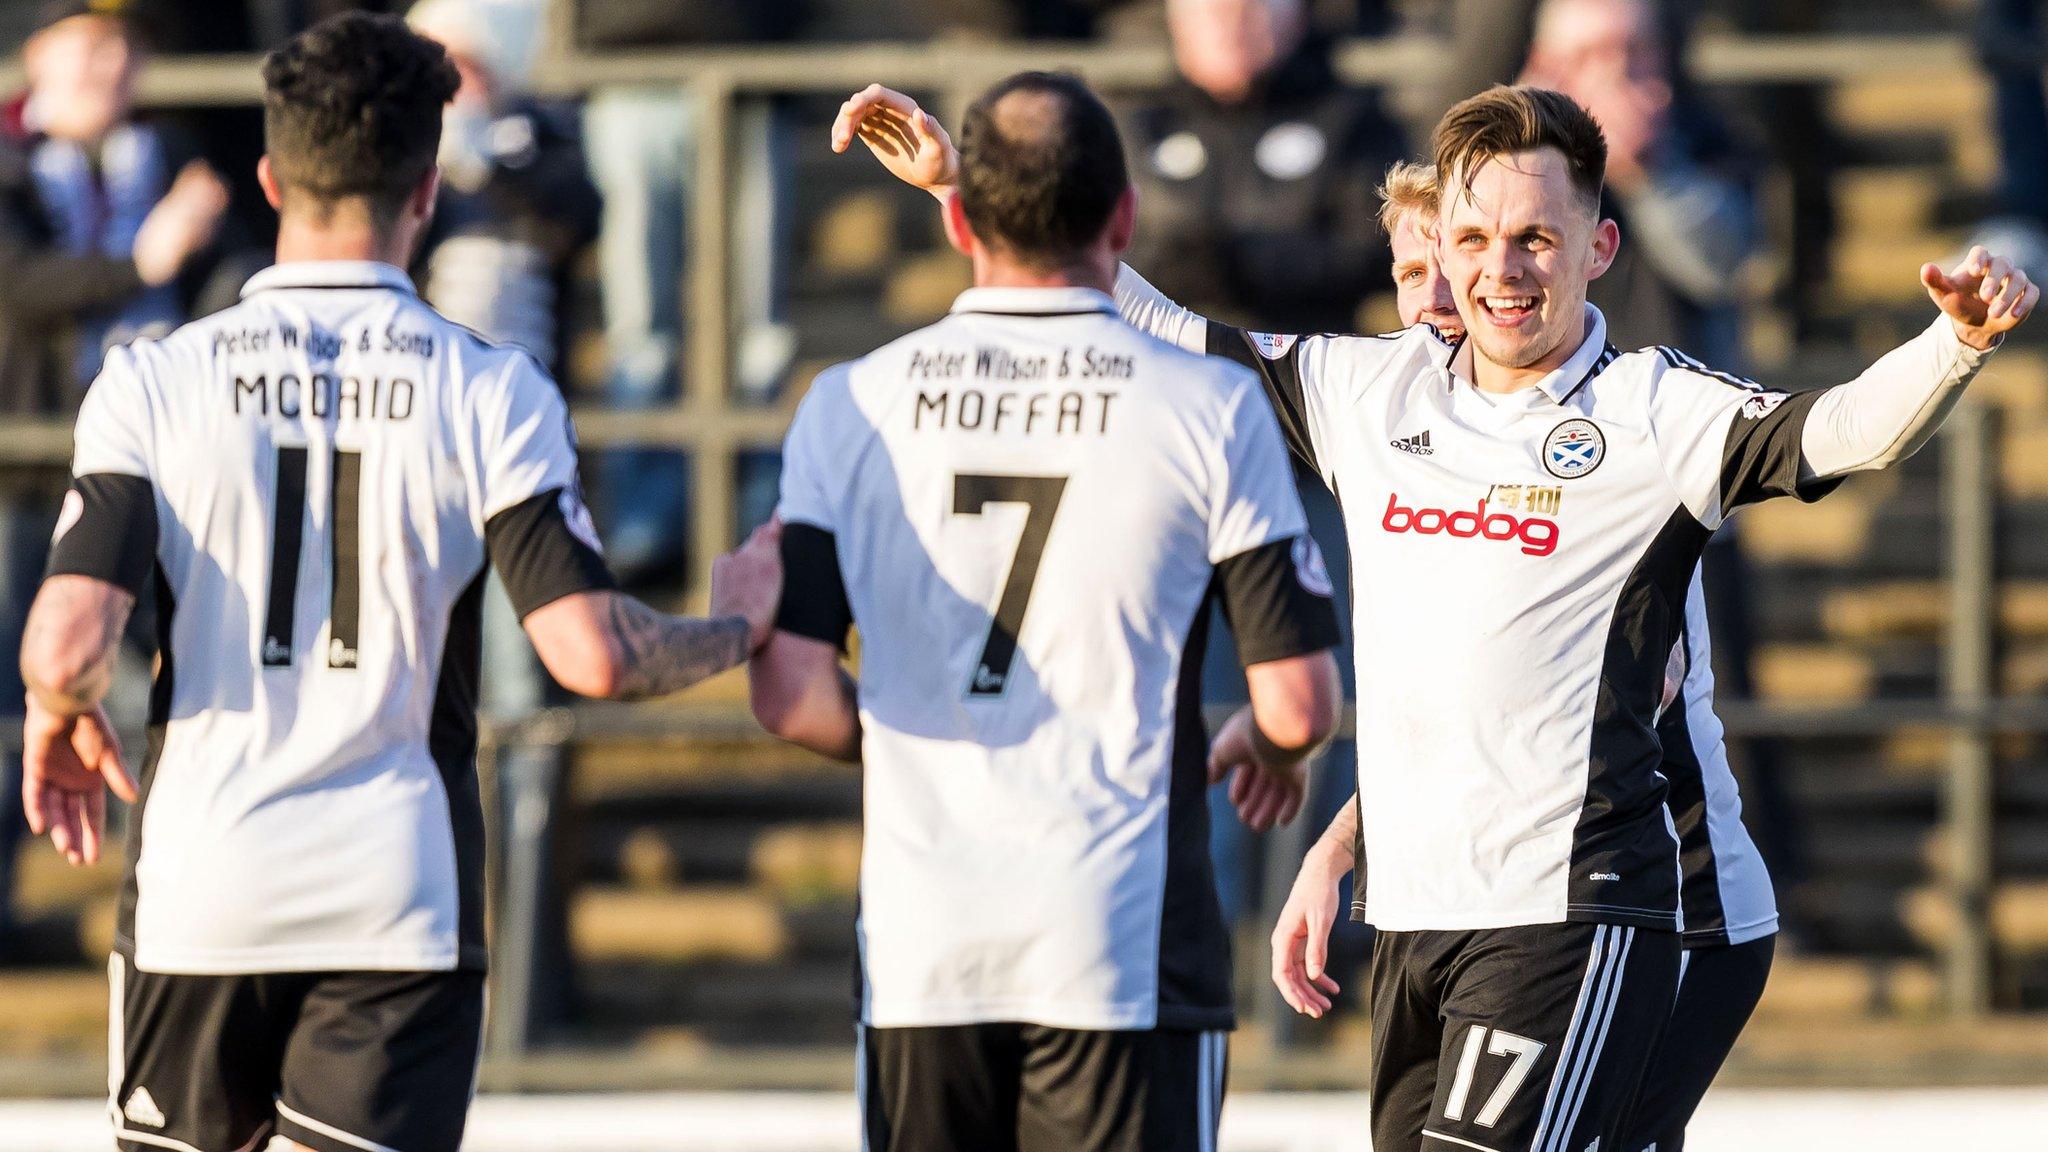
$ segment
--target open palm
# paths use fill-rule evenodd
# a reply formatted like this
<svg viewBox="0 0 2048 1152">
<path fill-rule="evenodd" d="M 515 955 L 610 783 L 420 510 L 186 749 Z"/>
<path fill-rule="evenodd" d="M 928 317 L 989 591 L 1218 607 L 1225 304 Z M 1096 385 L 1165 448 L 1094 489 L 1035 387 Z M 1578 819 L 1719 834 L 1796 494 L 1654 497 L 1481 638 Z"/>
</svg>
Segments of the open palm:
<svg viewBox="0 0 2048 1152">
<path fill-rule="evenodd" d="M 875 83 L 848 99 L 841 107 L 832 129 L 833 151 L 844 153 L 857 137 L 886 169 L 903 182 L 940 196 L 946 195 L 958 181 L 958 151 L 939 122 L 908 96 Z"/>
</svg>

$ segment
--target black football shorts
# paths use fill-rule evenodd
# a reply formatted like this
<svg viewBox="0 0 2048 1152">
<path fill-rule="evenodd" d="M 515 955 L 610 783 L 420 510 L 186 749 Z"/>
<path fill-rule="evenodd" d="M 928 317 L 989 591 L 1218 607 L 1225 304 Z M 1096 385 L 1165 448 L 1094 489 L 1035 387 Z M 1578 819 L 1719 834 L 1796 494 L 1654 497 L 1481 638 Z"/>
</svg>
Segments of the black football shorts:
<svg viewBox="0 0 2048 1152">
<path fill-rule="evenodd" d="M 174 975 L 139 971 L 118 954 L 110 960 L 110 1112 L 122 1152 L 234 1152 L 261 1147 L 275 1134 L 321 1152 L 458 1152 L 475 1085 L 484 1011 L 484 975 L 481 971 L 272 973 L 237 975 Z"/>
<path fill-rule="evenodd" d="M 1091 1031 L 1012 1023 L 939 1027 L 859 1029 L 857 1074 L 865 1152 L 1214 1152 L 1226 1077 L 1227 1033 L 1175 1030 Z"/>
<path fill-rule="evenodd" d="M 1380 932 L 1372 956 L 1373 1062 L 1373 1148 L 1378 1152 L 1576 1152 L 1619 1147 L 1644 1072 L 1672 1010 L 1681 946 L 1676 932 L 1609 925 L 1560 923 L 1483 930 Z"/>
</svg>

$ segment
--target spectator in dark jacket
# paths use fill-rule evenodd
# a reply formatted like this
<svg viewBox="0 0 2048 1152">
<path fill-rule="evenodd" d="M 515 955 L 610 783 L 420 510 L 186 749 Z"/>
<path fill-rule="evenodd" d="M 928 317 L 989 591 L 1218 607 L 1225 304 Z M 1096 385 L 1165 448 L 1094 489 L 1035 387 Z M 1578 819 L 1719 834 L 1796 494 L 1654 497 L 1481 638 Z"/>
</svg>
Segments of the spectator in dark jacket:
<svg viewBox="0 0 2048 1152">
<path fill-rule="evenodd" d="M 22 55 L 29 91 L 0 109 L 0 417 L 63 414 L 96 374 L 104 346 L 173 326 L 183 318 L 175 282 L 208 243 L 226 206 L 225 189 L 204 165 L 184 166 L 172 140 L 132 118 L 132 93 L 141 53 L 130 28 L 109 0 L 44 4 Z M 0 470 L 0 655 L 0 716 L 17 715 L 24 692 L 13 655 L 42 567 L 55 500 L 30 474 Z M 19 803 L 0 804 L 0 954 L 9 951 L 12 863 L 23 817 Z M 18 749 L 10 747 L 0 759 L 0 796 L 20 796 Z M 0 725 L 18 733 L 20 723 L 0 718 Z"/>
<path fill-rule="evenodd" d="M 1405 152 L 1401 136 L 1372 93 L 1345 87 L 1335 75 L 1326 42 L 1310 33 L 1304 0 L 1165 0 L 1179 82 L 1157 98 L 1125 106 L 1123 120 L 1144 210 L 1129 261 L 1168 294 L 1199 311 L 1258 327 L 1341 331 L 1355 328 L 1357 308 L 1368 295 L 1385 289 L 1386 245 L 1375 223 L 1375 188 L 1386 167 Z"/>
<path fill-rule="evenodd" d="M 1564 91 L 1600 122 L 1609 147 L 1604 212 L 1619 221 L 1625 239 L 1614 266 L 1592 286 L 1589 300 L 1605 312 L 1612 332 L 1638 346 L 1662 344 L 1684 347 L 1720 369 L 1740 371 L 1742 352 L 1738 305 L 1745 262 L 1758 243 L 1759 228 L 1747 163 L 1703 98 L 1673 99 L 1681 83 L 1655 0 L 1546 0 L 1537 13 L 1534 37 L 1522 81 Z"/>
<path fill-rule="evenodd" d="M 424 0 L 407 17 L 417 31 L 445 45 L 463 80 L 445 115 L 440 158 L 442 185 L 434 222 L 418 259 L 424 295 L 440 312 L 496 341 L 519 344 L 552 370 L 559 370 L 560 301 L 573 258 L 598 235 L 601 202 L 589 175 L 573 109 L 541 104 L 525 90 L 538 29 L 539 6 L 486 0 Z M 530 35 L 521 35 L 506 25 L 522 12 L 533 24 Z"/>
</svg>

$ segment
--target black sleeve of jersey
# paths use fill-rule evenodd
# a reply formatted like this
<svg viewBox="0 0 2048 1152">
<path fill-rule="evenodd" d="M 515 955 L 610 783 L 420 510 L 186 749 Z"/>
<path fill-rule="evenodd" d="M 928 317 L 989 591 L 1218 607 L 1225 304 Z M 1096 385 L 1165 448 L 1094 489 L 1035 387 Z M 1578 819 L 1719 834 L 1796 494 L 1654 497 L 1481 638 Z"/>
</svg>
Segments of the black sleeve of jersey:
<svg viewBox="0 0 2048 1152">
<path fill-rule="evenodd" d="M 781 539 L 781 556 L 784 567 L 784 586 L 776 620 L 776 629 L 834 645 L 844 652 L 853 619 L 837 554 L 835 535 L 812 525 L 792 522 L 784 527 Z"/>
<path fill-rule="evenodd" d="M 112 583 L 140 599 L 153 571 L 158 541 L 157 507 L 152 484 L 143 478 L 120 474 L 104 473 L 76 477 L 72 487 L 80 509 L 76 520 L 53 543 L 46 566 L 46 576 L 81 575 Z"/>
<path fill-rule="evenodd" d="M 1297 339 L 1280 358 L 1269 358 L 1259 350 L 1250 332 L 1211 320 L 1207 325 L 1207 354 L 1228 359 L 1252 369 L 1259 377 L 1277 418 L 1289 450 L 1314 473 L 1321 474 L 1321 469 L 1315 458 L 1307 422 L 1305 395 L 1299 368 L 1300 343 Z"/>
<path fill-rule="evenodd" d="M 1256 547 L 1223 561 L 1215 570 L 1225 613 L 1237 643 L 1241 663 L 1245 666 L 1309 654 L 1339 646 L 1342 637 L 1332 597 L 1312 591 L 1300 581 L 1293 553 L 1297 538 L 1287 538 Z"/>
<path fill-rule="evenodd" d="M 583 592 L 615 589 L 616 581 L 601 553 L 573 530 L 563 509 L 562 488 L 542 492 L 493 516 L 486 525 L 486 544 L 492 563 L 497 567 L 518 617 L 522 620 L 535 611 L 569 595 Z"/>
<path fill-rule="evenodd" d="M 1730 426 L 1725 448 L 1721 477 L 1723 512 L 1777 496 L 1793 496 L 1805 502 L 1817 501 L 1840 485 L 1842 478 L 1800 480 L 1803 429 L 1812 409 L 1826 389 L 1790 395 L 1761 417 L 1752 417 L 1746 411 L 1738 412 Z"/>
</svg>

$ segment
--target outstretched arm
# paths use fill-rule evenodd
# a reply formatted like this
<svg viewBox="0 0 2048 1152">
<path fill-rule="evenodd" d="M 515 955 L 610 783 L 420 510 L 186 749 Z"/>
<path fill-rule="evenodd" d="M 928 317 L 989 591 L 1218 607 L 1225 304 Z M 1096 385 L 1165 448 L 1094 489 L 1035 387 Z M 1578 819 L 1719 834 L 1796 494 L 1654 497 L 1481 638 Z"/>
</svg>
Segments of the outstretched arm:
<svg viewBox="0 0 2048 1152">
<path fill-rule="evenodd" d="M 1932 263 L 1922 267 L 1922 283 L 1944 315 L 1923 334 L 1885 356 L 1855 380 L 1831 389 L 1816 400 L 1801 435 L 1801 479 L 1828 479 L 1859 471 L 1883 469 L 1911 455 L 1931 439 L 1989 352 L 2032 311 L 2039 298 L 2039 288 L 2005 258 L 1978 247 L 1947 273 Z"/>
</svg>

